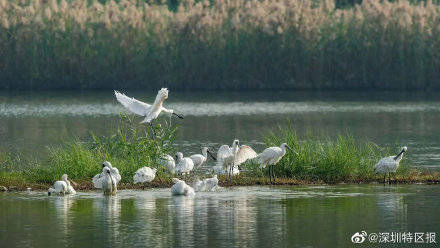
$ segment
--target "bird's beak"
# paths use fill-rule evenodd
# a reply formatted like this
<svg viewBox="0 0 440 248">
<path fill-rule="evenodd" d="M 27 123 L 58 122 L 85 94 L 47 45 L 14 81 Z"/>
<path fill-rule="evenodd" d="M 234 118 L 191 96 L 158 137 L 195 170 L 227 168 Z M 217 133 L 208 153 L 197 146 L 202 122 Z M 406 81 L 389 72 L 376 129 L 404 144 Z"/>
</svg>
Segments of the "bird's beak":
<svg viewBox="0 0 440 248">
<path fill-rule="evenodd" d="M 177 114 L 173 112 L 173 115 L 177 116 L 178 118 L 183 119 L 183 116 Z"/>
<path fill-rule="evenodd" d="M 297 155 L 299 154 L 290 147 L 291 146 L 286 145 L 286 149 L 287 148 L 292 152 Z"/>
<path fill-rule="evenodd" d="M 209 150 L 207 150 L 207 152 L 214 161 L 218 161 L 217 160 Z"/>
<path fill-rule="evenodd" d="M 74 185 L 73 186 L 77 187 L 78 185 L 78 184 L 70 179 L 69 178 L 70 183 Z"/>
</svg>

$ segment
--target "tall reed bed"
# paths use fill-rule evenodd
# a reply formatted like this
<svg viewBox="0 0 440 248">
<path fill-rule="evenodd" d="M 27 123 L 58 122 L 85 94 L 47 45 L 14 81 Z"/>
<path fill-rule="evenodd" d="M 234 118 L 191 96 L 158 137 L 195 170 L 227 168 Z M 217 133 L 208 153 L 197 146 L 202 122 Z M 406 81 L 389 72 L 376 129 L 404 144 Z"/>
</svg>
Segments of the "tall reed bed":
<svg viewBox="0 0 440 248">
<path fill-rule="evenodd" d="M 254 89 L 258 88 L 333 89 L 438 89 L 440 74 L 440 6 L 429 1 L 414 5 L 406 0 L 396 2 L 366 0 L 360 5 L 342 9 L 336 8 L 334 0 L 311 1 L 293 0 L 229 0 L 201 1 L 187 0 L 181 1 L 176 11 L 170 11 L 166 4 L 146 3 L 142 1 L 108 1 L 104 4 L 94 0 L 31 0 L 0 0 L 0 88 L 157 88 L 164 85 L 181 89 Z"/>
<path fill-rule="evenodd" d="M 293 178 L 313 181 L 318 180 L 329 182 L 369 181 L 379 177 L 375 173 L 373 168 L 379 159 L 390 153 L 389 150 L 381 148 L 372 142 L 355 140 L 350 135 L 339 135 L 333 138 L 327 137 L 318 137 L 311 134 L 301 138 L 297 136 L 293 129 L 290 125 L 288 128 L 280 129 L 265 136 L 265 141 L 267 146 L 278 146 L 282 143 L 287 142 L 298 154 L 293 153 L 288 151 L 281 161 L 274 167 L 275 173 L 279 177 Z M 407 175 L 409 171 L 404 161 L 399 168 L 398 173 L 401 176 Z M 258 171 L 254 164 L 253 169 Z"/>
</svg>

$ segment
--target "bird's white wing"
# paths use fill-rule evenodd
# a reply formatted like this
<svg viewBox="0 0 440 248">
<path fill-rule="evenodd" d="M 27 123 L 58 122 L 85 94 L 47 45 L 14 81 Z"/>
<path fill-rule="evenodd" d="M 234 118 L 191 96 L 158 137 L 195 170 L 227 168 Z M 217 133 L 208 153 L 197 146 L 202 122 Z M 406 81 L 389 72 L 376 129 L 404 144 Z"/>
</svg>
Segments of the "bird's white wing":
<svg viewBox="0 0 440 248">
<path fill-rule="evenodd" d="M 257 157 L 257 153 L 250 147 L 245 145 L 241 145 L 239 150 L 235 157 L 234 163 L 235 165 L 239 165 L 250 159 Z"/>
<path fill-rule="evenodd" d="M 231 150 L 228 145 L 223 145 L 218 149 L 217 156 L 217 161 L 222 160 L 226 158 L 231 156 L 232 154 Z"/>
<path fill-rule="evenodd" d="M 195 154 L 195 155 L 190 156 L 190 158 L 193 162 L 195 167 L 197 167 L 201 165 L 204 161 L 205 157 L 204 159 L 203 155 L 199 154 Z"/>
<path fill-rule="evenodd" d="M 102 176 L 100 175 L 104 173 L 99 173 L 101 174 L 97 174 L 93 177 L 92 181 L 94 185 L 95 188 L 102 188 L 102 184 L 104 176 L 103 174 Z"/>
<path fill-rule="evenodd" d="M 138 115 L 145 116 L 149 113 L 151 106 L 152 105 L 148 104 L 127 96 L 124 94 L 117 91 L 115 91 L 115 95 L 117 100 L 126 108 L 133 113 Z"/>
</svg>

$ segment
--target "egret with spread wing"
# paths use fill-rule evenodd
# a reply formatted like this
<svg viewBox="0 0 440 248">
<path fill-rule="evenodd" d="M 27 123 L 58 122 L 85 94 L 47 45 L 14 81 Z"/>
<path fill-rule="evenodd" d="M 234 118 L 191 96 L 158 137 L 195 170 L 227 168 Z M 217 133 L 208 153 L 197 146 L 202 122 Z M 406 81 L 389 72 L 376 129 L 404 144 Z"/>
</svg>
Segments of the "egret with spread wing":
<svg viewBox="0 0 440 248">
<path fill-rule="evenodd" d="M 239 173 L 239 169 L 235 167 L 243 163 L 249 159 L 256 158 L 257 154 L 251 147 L 244 145 L 239 146 L 239 140 L 235 139 L 231 148 L 227 145 L 223 145 L 218 149 L 217 156 L 216 161 L 217 159 L 217 168 L 222 167 L 224 172 L 228 174 L 230 180 L 231 180 L 231 176 Z"/>
<path fill-rule="evenodd" d="M 167 109 L 162 106 L 164 101 L 168 98 L 168 92 L 169 92 L 167 88 L 162 88 L 158 93 L 154 102 L 152 105 L 148 104 L 127 96 L 126 95 L 115 90 L 115 95 L 117 100 L 126 108 L 131 112 L 138 115 L 146 117 L 141 123 L 148 123 L 151 127 L 153 126 L 152 121 L 156 119 L 162 111 L 167 113 L 172 114 L 182 119 L 184 118 L 177 114 L 171 109 Z"/>
</svg>

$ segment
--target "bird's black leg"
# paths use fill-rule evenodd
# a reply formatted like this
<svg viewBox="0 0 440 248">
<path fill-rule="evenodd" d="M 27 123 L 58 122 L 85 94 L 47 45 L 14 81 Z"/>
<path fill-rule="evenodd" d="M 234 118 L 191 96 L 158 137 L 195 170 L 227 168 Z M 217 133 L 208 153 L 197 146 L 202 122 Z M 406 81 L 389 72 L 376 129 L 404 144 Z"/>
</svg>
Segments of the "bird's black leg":
<svg viewBox="0 0 440 248">
<path fill-rule="evenodd" d="M 391 184 L 390 178 L 391 176 L 390 177 L 391 173 L 389 171 L 389 181 L 388 179 L 390 186 Z"/>
<path fill-rule="evenodd" d="M 154 120 L 152 120 L 149 124 L 153 134 L 153 137 L 157 136 L 156 135 L 154 128 L 154 123 L 153 125 Z"/>
<path fill-rule="evenodd" d="M 274 165 L 272 165 L 272 170 L 273 182 L 275 185 L 276 179 L 274 172 Z"/>
<path fill-rule="evenodd" d="M 383 182 L 385 186 L 386 180 L 386 174 L 384 174 L 384 179 Z"/>
</svg>

